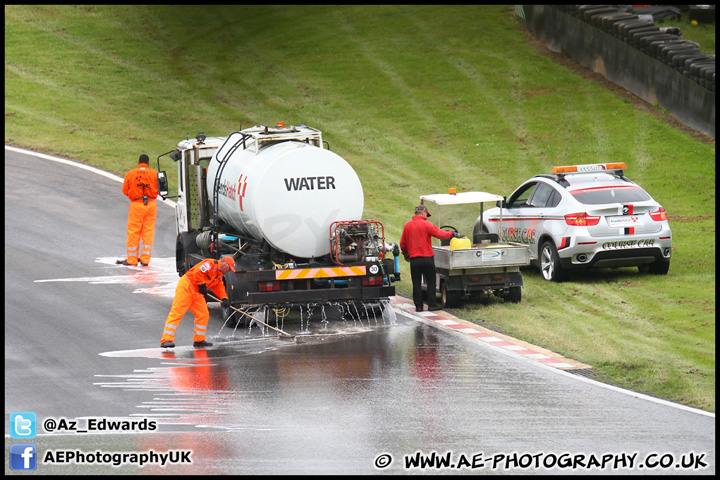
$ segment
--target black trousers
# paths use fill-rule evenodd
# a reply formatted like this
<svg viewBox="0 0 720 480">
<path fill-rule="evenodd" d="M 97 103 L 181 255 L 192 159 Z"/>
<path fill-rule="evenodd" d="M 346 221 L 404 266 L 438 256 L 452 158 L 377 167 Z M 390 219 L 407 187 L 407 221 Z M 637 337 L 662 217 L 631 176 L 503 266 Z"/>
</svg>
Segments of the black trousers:
<svg viewBox="0 0 720 480">
<path fill-rule="evenodd" d="M 422 278 L 424 275 L 427 288 L 427 301 L 428 307 L 433 307 L 437 305 L 436 300 L 436 268 L 434 262 L 434 257 L 415 257 L 410 259 L 410 269 L 413 288 L 413 300 L 417 310 L 421 310 L 423 306 L 422 293 Z"/>
</svg>

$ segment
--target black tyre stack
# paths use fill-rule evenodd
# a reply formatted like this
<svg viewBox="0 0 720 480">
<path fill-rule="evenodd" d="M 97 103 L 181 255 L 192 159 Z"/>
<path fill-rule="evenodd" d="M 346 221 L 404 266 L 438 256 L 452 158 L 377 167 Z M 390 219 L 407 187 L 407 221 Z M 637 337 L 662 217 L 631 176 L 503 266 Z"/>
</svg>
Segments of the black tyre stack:
<svg viewBox="0 0 720 480">
<path fill-rule="evenodd" d="M 676 7 L 654 7 L 644 12 L 631 6 L 620 8 L 610 5 L 555 5 L 554 7 L 583 21 L 615 38 L 632 46 L 675 70 L 711 92 L 715 93 L 715 56 L 701 52 L 698 43 L 683 39 L 680 29 L 673 27 L 657 27 L 653 19 L 679 18 L 681 13 Z"/>
</svg>

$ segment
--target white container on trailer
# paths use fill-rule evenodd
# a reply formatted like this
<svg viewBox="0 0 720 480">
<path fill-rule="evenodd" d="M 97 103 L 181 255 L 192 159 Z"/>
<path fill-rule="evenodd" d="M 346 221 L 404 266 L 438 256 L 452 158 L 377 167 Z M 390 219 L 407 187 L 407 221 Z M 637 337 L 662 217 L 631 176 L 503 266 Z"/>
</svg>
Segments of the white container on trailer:
<svg viewBox="0 0 720 480">
<path fill-rule="evenodd" d="M 321 257 L 330 253 L 330 225 L 336 221 L 361 220 L 363 211 L 364 199 L 361 182 L 350 164 L 337 154 L 323 148 L 319 130 L 304 126 L 267 131 L 264 127 L 257 127 L 233 134 L 211 159 L 207 171 L 207 189 L 212 199 L 214 186 L 218 185 L 218 214 L 223 221 L 245 234 L 259 240 L 265 240 L 276 249 L 299 258 Z M 216 184 L 216 175 L 219 169 L 222 173 Z M 221 160 L 227 163 L 223 168 Z"/>
</svg>

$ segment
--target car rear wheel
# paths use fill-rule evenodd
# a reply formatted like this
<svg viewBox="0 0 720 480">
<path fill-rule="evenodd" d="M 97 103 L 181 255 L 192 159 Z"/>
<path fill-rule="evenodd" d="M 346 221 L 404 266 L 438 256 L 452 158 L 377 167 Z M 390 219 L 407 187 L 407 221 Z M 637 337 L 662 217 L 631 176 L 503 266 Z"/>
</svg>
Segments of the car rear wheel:
<svg viewBox="0 0 720 480">
<path fill-rule="evenodd" d="M 544 279 L 548 281 L 561 282 L 564 278 L 564 273 L 561 268 L 558 254 L 553 242 L 548 240 L 542 244 L 540 252 L 540 270 Z"/>
<path fill-rule="evenodd" d="M 668 273 L 669 269 L 670 262 L 662 261 L 657 261 L 651 264 L 647 264 L 639 265 L 638 268 L 640 273 L 648 274 L 664 275 Z"/>
</svg>

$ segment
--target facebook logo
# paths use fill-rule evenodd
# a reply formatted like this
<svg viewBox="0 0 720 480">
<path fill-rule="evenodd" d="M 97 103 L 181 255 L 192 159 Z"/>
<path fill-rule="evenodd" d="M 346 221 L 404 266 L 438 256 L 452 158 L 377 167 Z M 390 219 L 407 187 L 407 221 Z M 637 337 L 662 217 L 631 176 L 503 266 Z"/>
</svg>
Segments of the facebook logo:
<svg viewBox="0 0 720 480">
<path fill-rule="evenodd" d="M 36 444 L 12 444 L 10 447 L 10 466 L 11 470 L 35 470 L 37 463 Z"/>
<path fill-rule="evenodd" d="M 27 439 L 36 437 L 36 414 L 33 412 L 12 412 L 10 416 L 10 434 L 11 438 L 23 438 Z"/>
</svg>

